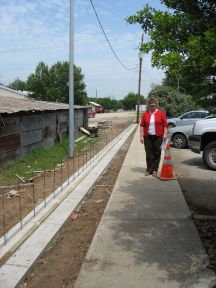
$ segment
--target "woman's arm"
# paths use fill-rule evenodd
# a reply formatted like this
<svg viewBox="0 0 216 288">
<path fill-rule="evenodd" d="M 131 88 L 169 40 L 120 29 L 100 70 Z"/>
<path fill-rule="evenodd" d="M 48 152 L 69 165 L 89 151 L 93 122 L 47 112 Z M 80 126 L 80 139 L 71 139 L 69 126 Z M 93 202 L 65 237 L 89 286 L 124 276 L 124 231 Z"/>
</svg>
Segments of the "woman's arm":
<svg viewBox="0 0 216 288">
<path fill-rule="evenodd" d="M 164 127 L 164 131 L 163 138 L 167 138 L 167 134 L 168 130 L 167 127 Z"/>
<path fill-rule="evenodd" d="M 168 125 L 165 113 L 162 111 L 162 118 L 164 129 L 163 139 L 164 138 L 168 137 L 167 136 L 168 130 Z"/>
</svg>

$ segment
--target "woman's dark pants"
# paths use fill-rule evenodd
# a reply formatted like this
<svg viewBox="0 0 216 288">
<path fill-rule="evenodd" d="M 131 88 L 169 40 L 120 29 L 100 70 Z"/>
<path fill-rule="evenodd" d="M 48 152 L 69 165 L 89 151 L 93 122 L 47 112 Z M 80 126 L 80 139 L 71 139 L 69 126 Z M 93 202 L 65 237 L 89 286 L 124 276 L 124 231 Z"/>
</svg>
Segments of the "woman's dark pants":
<svg viewBox="0 0 216 288">
<path fill-rule="evenodd" d="M 161 145 L 163 141 L 163 138 L 155 135 L 149 135 L 146 137 L 144 137 L 144 143 L 146 154 L 147 171 L 151 173 L 154 171 L 158 171 L 161 155 Z"/>
</svg>

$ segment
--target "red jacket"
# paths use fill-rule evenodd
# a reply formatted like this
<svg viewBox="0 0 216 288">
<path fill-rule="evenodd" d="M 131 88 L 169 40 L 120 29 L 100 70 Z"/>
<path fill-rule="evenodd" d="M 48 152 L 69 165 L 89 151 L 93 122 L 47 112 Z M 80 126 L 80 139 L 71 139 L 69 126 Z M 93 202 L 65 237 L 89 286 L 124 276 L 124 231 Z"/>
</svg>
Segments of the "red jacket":
<svg viewBox="0 0 216 288">
<path fill-rule="evenodd" d="M 156 136 L 163 136 L 164 132 L 164 127 L 168 128 L 168 126 L 165 114 L 162 110 L 158 110 L 155 114 L 155 126 Z M 151 114 L 149 111 L 145 111 L 143 115 L 140 124 L 141 127 L 144 127 L 144 136 L 148 136 L 148 131 L 150 122 Z"/>
</svg>

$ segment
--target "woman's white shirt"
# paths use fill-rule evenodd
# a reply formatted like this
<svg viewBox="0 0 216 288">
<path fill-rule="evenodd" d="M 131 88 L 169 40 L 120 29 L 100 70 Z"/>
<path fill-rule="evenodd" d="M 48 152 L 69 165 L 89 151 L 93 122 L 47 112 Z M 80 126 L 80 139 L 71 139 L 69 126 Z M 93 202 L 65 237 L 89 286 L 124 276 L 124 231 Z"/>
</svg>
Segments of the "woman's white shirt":
<svg viewBox="0 0 216 288">
<path fill-rule="evenodd" d="M 149 135 L 156 135 L 155 124 L 155 113 L 151 113 L 150 122 L 148 132 Z"/>
</svg>

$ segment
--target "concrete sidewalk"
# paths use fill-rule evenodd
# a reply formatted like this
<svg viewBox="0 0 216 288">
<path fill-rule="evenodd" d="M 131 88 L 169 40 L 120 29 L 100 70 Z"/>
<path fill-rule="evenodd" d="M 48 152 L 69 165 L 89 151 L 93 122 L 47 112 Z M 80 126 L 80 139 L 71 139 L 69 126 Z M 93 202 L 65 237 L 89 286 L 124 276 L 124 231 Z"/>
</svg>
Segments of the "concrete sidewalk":
<svg viewBox="0 0 216 288">
<path fill-rule="evenodd" d="M 137 130 L 119 175 L 112 194 L 89 250 L 74 288 L 129 288 L 133 287 L 138 288 L 206 288 L 213 287 L 216 278 L 214 273 L 207 268 L 208 260 L 196 229 L 190 217 L 191 215 L 183 196 L 177 180 L 163 182 L 151 176 L 145 177 L 145 157 L 143 145 L 139 144 L 139 135 Z"/>
</svg>

